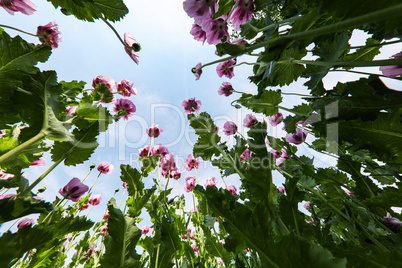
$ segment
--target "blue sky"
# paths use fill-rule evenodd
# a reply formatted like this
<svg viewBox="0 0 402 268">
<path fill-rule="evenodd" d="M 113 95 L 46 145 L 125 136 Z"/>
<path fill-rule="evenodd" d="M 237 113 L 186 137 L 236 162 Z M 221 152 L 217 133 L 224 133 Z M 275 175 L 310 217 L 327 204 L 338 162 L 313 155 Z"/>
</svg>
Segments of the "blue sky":
<svg viewBox="0 0 402 268">
<path fill-rule="evenodd" d="M 193 97 L 202 101 L 201 111 L 208 111 L 219 127 L 223 140 L 233 142 L 232 138 L 224 136 L 222 131 L 223 125 L 227 120 L 234 121 L 238 126 L 241 133 L 246 134 L 242 121 L 246 114 L 251 113 L 245 109 L 236 110 L 229 104 L 240 96 L 234 94 L 230 97 L 218 96 L 217 91 L 222 82 L 230 81 L 235 89 L 243 92 L 256 93 L 257 88 L 246 79 L 252 74 L 251 67 L 246 65 L 234 68 L 235 76 L 231 79 L 218 78 L 215 65 L 204 69 L 200 80 L 196 81 L 190 70 L 198 62 L 206 63 L 217 59 L 215 47 L 195 41 L 189 33 L 193 22 L 182 9 L 182 0 L 125 1 L 130 13 L 120 22 L 115 23 L 115 27 L 122 37 L 125 32 L 131 32 L 142 47 L 138 66 L 131 60 L 114 34 L 101 20 L 94 23 L 80 21 L 72 16 L 65 16 L 48 2 L 33 0 L 39 10 L 31 17 L 17 12 L 13 17 L 1 8 L 0 13 L 0 24 L 5 24 L 35 33 L 37 26 L 46 24 L 51 21 L 56 21 L 62 33 L 62 41 L 45 64 L 39 64 L 42 70 L 56 70 L 60 81 L 82 80 L 87 82 L 87 88 L 91 87 L 92 79 L 98 75 L 109 75 L 118 82 L 122 79 L 133 81 L 139 95 L 129 98 L 136 104 L 137 112 L 129 121 L 122 121 L 111 126 L 106 134 L 102 134 L 99 139 L 100 146 L 85 164 L 74 167 L 58 166 L 38 187 L 45 185 L 49 189 L 41 195 L 48 201 L 53 201 L 59 190 L 73 177 L 84 178 L 91 163 L 98 164 L 103 161 L 110 161 L 116 168 L 112 174 L 102 176 L 94 187 L 93 194 L 100 194 L 104 197 L 100 206 L 93 209 L 91 215 L 96 221 L 100 218 L 115 188 L 121 187 L 119 165 L 124 164 L 136 165 L 138 149 L 150 143 L 150 139 L 144 132 L 154 122 L 165 130 L 154 142 L 164 144 L 175 156 L 180 168 L 183 172 L 180 182 L 180 193 L 184 193 L 183 185 L 185 176 L 196 176 L 194 171 L 187 172 L 182 165 L 187 155 L 192 153 L 192 146 L 196 140 L 194 133 L 188 126 L 188 122 L 181 106 L 183 100 Z M 202 186 L 208 176 L 216 176 L 219 188 L 224 186 L 218 171 L 202 161 L 198 175 Z M 327 76 L 324 82 L 328 89 L 339 80 L 345 81 L 357 79 L 355 74 L 335 73 Z M 316 156 L 317 163 L 323 166 L 333 164 L 334 160 L 330 157 L 311 152 L 306 146 L 300 145 L 301 151 L 311 157 Z M 25 170 L 31 183 L 51 165 L 50 156 L 46 154 L 47 165 L 43 167 L 34 167 Z M 282 89 L 285 92 L 307 93 L 302 80 Z M 400 43 L 386 48 L 378 58 L 385 59 L 402 50 Z M 366 37 L 365 33 L 359 32 L 354 35 L 353 45 L 363 45 Z M 283 105 L 289 108 L 300 102 L 300 98 L 286 96 Z M 233 184 L 239 188 L 239 178 L 234 175 L 225 179 L 228 185 Z M 272 135 L 284 135 L 280 128 L 270 128 L 268 132 Z M 145 179 L 146 186 L 153 185 L 152 178 L 157 178 L 155 174 Z M 91 185 L 97 174 L 95 169 L 86 182 Z M 22 35 L 26 40 L 38 44 L 39 40 L 34 37 Z M 280 175 L 276 173 L 274 182 L 280 185 L 283 181 Z M 388 82 L 390 87 L 400 88 L 400 82 Z M 378 68 L 367 68 L 363 71 L 378 72 Z M 178 192 L 176 183 L 171 183 L 174 193 Z M 11 36 L 17 35 L 16 31 L 6 30 Z M 115 196 L 119 202 L 123 190 Z M 258 120 L 265 119 L 259 114 Z M 191 209 L 191 201 L 186 207 Z M 248 62 L 252 59 L 243 58 Z M 7 227 L 3 225 L 0 231 Z M 190 194 L 185 195 L 190 198 Z"/>
</svg>

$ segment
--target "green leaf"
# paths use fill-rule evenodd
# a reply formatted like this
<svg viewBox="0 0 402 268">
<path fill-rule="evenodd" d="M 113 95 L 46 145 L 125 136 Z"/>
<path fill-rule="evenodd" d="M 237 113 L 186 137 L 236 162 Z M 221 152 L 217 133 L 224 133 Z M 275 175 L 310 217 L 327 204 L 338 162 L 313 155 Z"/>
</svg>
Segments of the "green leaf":
<svg viewBox="0 0 402 268">
<path fill-rule="evenodd" d="M 373 60 L 374 57 L 380 53 L 380 48 L 383 47 L 378 44 L 382 43 L 378 40 L 372 38 L 368 38 L 366 41 L 366 45 L 361 48 L 357 49 L 356 52 L 349 54 L 346 55 L 341 58 L 340 61 L 369 61 Z"/>
<path fill-rule="evenodd" d="M 50 203 L 40 200 L 35 199 L 31 196 L 27 196 L 23 197 L 19 197 L 14 200 L 13 196 L 12 198 L 0 199 L 0 223 L 3 223 L 9 221 L 28 215 L 35 213 L 47 213 L 52 210 L 53 207 Z"/>
<path fill-rule="evenodd" d="M 47 0 L 52 3 L 55 8 L 60 7 L 65 8 L 69 13 L 74 15 L 78 19 L 92 22 L 96 19 L 100 19 L 104 17 L 106 19 L 113 22 L 119 21 L 121 19 L 129 12 L 123 1 L 119 0 L 94 0 L 90 1 L 82 0 Z"/>
<path fill-rule="evenodd" d="M 118 267 L 123 268 L 138 267 L 140 264 L 140 256 L 136 252 L 135 247 L 141 236 L 141 231 L 135 224 L 135 219 L 129 216 L 125 216 L 117 206 L 113 197 L 108 204 L 109 215 L 107 232 L 108 231 L 109 235 L 105 239 L 106 250 L 101 260 L 101 267 Z"/>
<path fill-rule="evenodd" d="M 68 82 L 64 81 L 60 81 L 59 84 L 62 85 L 62 92 L 63 92 L 60 96 L 60 100 L 61 100 L 66 104 L 73 105 L 77 105 L 76 100 L 77 96 L 82 92 L 86 83 L 83 81 L 72 80 L 74 81 Z"/>
<path fill-rule="evenodd" d="M 145 189 L 140 192 L 135 196 L 132 196 L 127 199 L 126 203 L 129 209 L 128 211 L 130 216 L 134 217 L 134 218 L 139 216 L 141 212 L 142 209 L 151 197 L 156 190 L 156 186 L 155 185 L 150 189 Z"/>
<path fill-rule="evenodd" d="M 95 101 L 99 101 L 107 103 L 111 103 L 113 99 L 113 94 L 105 84 L 101 83 L 97 85 L 91 95 L 92 95 Z"/>
<path fill-rule="evenodd" d="M 195 157 L 200 157 L 205 160 L 209 160 L 213 155 L 218 156 L 220 155 L 220 151 L 218 148 L 221 146 L 218 144 L 220 141 L 220 137 L 214 133 L 215 127 L 214 123 L 211 118 L 209 114 L 205 112 L 201 112 L 199 116 L 196 116 L 192 114 L 188 115 L 188 119 L 190 122 L 190 126 L 194 129 L 196 134 L 200 136 L 193 148 L 193 153 Z"/>
<path fill-rule="evenodd" d="M 20 229 L 15 233 L 8 232 L 3 234 L 0 238 L 0 267 L 8 267 L 9 262 L 15 258 L 20 258 L 30 249 L 37 248 L 53 239 L 62 237 L 71 232 L 87 230 L 92 227 L 93 223 L 82 216 L 80 217 L 70 217 L 64 218 L 54 224 L 48 225 L 43 224 L 35 225 L 32 227 L 25 227 Z"/>
<path fill-rule="evenodd" d="M 278 113 L 278 106 L 282 101 L 281 95 L 278 91 L 268 90 L 264 90 L 261 96 L 255 96 L 251 94 L 242 94 L 241 98 L 236 101 L 246 107 L 257 113 L 262 113 L 267 116 L 271 116 Z"/>
<path fill-rule="evenodd" d="M 214 14 L 213 19 L 216 19 L 223 15 L 228 13 L 231 9 L 233 6 L 233 1 L 231 0 L 219 0 L 218 5 L 219 3 L 219 7 L 216 13 Z"/>
<path fill-rule="evenodd" d="M 128 186 L 128 192 L 129 196 L 137 196 L 142 193 L 142 192 L 144 188 L 144 184 L 142 181 L 142 177 L 143 177 L 140 172 L 136 169 L 131 167 L 130 165 L 126 165 L 122 164 L 120 167 L 121 171 L 121 175 L 120 177 L 121 181 L 126 182 Z"/>
<path fill-rule="evenodd" d="M 64 164 L 68 166 L 74 166 L 88 160 L 98 145 L 96 136 L 99 134 L 99 124 L 93 122 L 85 131 L 76 129 L 73 130 L 74 142 L 55 142 L 55 143 L 51 151 L 52 155 L 52 160 L 56 162 L 65 157 Z"/>
<path fill-rule="evenodd" d="M 333 35 L 330 40 L 326 35 L 322 42 L 320 39 L 313 50 L 313 54 L 321 57 L 316 61 L 333 62 L 338 60 L 345 52 L 349 46 L 348 42 L 349 38 L 349 34 L 344 31 Z M 308 65 L 307 72 L 302 76 L 306 77 L 310 77 L 309 81 L 304 84 L 309 87 L 308 88 L 312 90 L 317 86 L 322 79 L 328 72 L 331 67 L 329 66 L 318 66 Z"/>
<path fill-rule="evenodd" d="M 204 233 L 206 241 L 205 243 L 206 251 L 210 254 L 216 257 L 220 257 L 223 261 L 226 267 L 227 266 L 228 267 L 231 262 L 231 254 L 223 247 L 221 242 L 215 237 L 212 234 L 210 229 L 206 226 L 202 225 L 203 235 Z"/>
</svg>

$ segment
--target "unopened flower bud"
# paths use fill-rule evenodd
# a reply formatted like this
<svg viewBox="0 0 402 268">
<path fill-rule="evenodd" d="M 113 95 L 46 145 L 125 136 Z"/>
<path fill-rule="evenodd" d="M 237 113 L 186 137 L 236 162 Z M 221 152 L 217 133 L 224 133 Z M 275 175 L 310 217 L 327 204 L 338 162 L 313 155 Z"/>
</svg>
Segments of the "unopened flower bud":
<svg viewBox="0 0 402 268">
<path fill-rule="evenodd" d="M 95 168 L 96 166 L 96 164 L 92 163 L 90 166 L 90 168 L 91 170 Z"/>
<path fill-rule="evenodd" d="M 47 189 L 46 186 L 44 186 L 38 189 L 39 194 L 40 193 L 42 193 Z"/>
<path fill-rule="evenodd" d="M 68 12 L 67 9 L 63 8 L 62 7 L 60 11 L 63 13 L 63 14 L 67 16 L 71 15 L 72 14 Z"/>
<path fill-rule="evenodd" d="M 121 189 L 117 188 L 115 189 L 115 193 L 119 192 L 120 190 Z"/>
</svg>

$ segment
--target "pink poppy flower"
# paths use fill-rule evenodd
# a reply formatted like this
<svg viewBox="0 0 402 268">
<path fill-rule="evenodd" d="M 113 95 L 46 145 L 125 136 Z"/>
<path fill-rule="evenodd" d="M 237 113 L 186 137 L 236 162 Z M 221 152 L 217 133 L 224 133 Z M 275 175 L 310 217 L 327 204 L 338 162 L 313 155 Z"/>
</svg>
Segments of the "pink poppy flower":
<svg viewBox="0 0 402 268">
<path fill-rule="evenodd" d="M 142 234 L 145 235 L 150 231 L 150 227 L 148 225 L 144 225 L 141 229 L 142 230 Z"/>
<path fill-rule="evenodd" d="M 201 25 L 201 26 L 206 23 L 205 22 L 210 20 L 215 13 L 216 7 L 217 9 L 217 4 L 215 0 L 187 0 L 183 2 L 183 8 L 189 17 L 194 18 L 197 24 Z"/>
<path fill-rule="evenodd" d="M 114 79 L 112 77 L 105 75 L 106 76 L 98 75 L 93 79 L 92 86 L 94 88 L 101 83 L 105 84 L 108 89 L 112 92 L 112 88 L 116 87 L 116 83 Z"/>
<path fill-rule="evenodd" d="M 0 132 L 0 138 L 6 134 L 6 130 L 4 129 L 3 128 Z"/>
<path fill-rule="evenodd" d="M 196 182 L 196 178 L 194 177 L 188 176 L 186 177 L 186 181 L 184 187 L 184 188 L 186 192 L 190 192 L 192 191 L 191 187 L 195 187 Z"/>
<path fill-rule="evenodd" d="M 4 0 L 0 1 L 0 6 L 2 6 L 9 14 L 14 15 L 14 12 L 18 12 L 18 11 L 26 15 L 31 15 L 36 12 L 37 6 L 28 0 Z"/>
<path fill-rule="evenodd" d="M 311 209 L 310 201 L 308 201 L 302 206 L 307 210 Z"/>
<path fill-rule="evenodd" d="M 30 163 L 30 166 L 45 166 L 46 164 L 46 160 L 43 158 L 38 159 L 40 160 L 35 160 L 34 162 Z"/>
<path fill-rule="evenodd" d="M 229 191 L 234 195 L 238 194 L 237 193 L 237 190 L 235 186 L 233 185 L 229 185 L 227 188 L 228 192 Z"/>
<path fill-rule="evenodd" d="M 277 151 L 273 149 L 270 151 L 272 153 L 274 158 L 277 159 L 281 157 L 282 153 L 282 151 Z"/>
<path fill-rule="evenodd" d="M 199 111 L 202 103 L 200 102 L 202 101 L 196 101 L 195 98 L 191 98 L 182 102 L 182 107 L 183 107 L 185 111 L 184 111 L 186 115 L 187 115 L 195 111 Z"/>
<path fill-rule="evenodd" d="M 161 130 L 157 124 L 152 124 L 152 126 L 150 128 L 146 129 L 146 132 L 150 138 L 151 137 L 157 138 L 163 130 L 162 128 Z"/>
<path fill-rule="evenodd" d="M 163 156 L 167 154 L 169 154 L 169 153 L 168 149 L 164 146 L 160 144 L 159 144 L 155 146 L 151 149 L 151 154 L 152 156 L 156 155 L 160 155 Z"/>
<path fill-rule="evenodd" d="M 258 121 L 255 116 L 251 115 L 252 114 L 247 114 L 243 121 L 243 126 L 249 128 L 250 128 L 255 125 L 258 124 Z"/>
<path fill-rule="evenodd" d="M 124 189 L 128 189 L 128 184 L 125 182 L 123 182 L 122 187 Z"/>
<path fill-rule="evenodd" d="M 193 248 L 196 258 L 197 257 L 199 257 L 199 251 L 198 247 L 194 244 L 190 246 Z"/>
<path fill-rule="evenodd" d="M 208 186 L 215 187 L 216 187 L 217 183 L 216 178 L 214 177 L 208 177 L 204 186 L 206 189 Z"/>
<path fill-rule="evenodd" d="M 285 138 L 287 142 L 292 143 L 298 145 L 304 142 L 306 138 L 307 134 L 307 131 L 297 128 L 296 129 L 296 133 L 288 133 Z"/>
<path fill-rule="evenodd" d="M 3 194 L 5 195 L 0 195 L 0 200 L 5 199 L 16 196 L 15 194 Z"/>
<path fill-rule="evenodd" d="M 214 133 L 217 134 L 218 134 L 219 128 L 216 124 L 213 125 L 215 126 Z"/>
<path fill-rule="evenodd" d="M 133 49 L 128 49 L 126 46 L 125 49 L 126 52 L 130 57 L 138 66 L 139 63 L 139 59 L 138 61 L 139 55 L 138 50 L 139 52 L 141 48 L 139 44 L 134 38 L 134 36 L 130 33 L 125 33 L 124 36 L 124 43 L 128 46 L 132 48 Z"/>
<path fill-rule="evenodd" d="M 106 160 L 105 162 L 101 162 L 98 167 L 98 171 L 104 174 L 109 174 L 114 170 L 114 166 L 108 162 Z"/>
<path fill-rule="evenodd" d="M 193 168 L 198 169 L 199 165 L 199 161 L 196 157 L 195 159 L 190 153 L 184 161 L 184 165 L 186 169 L 186 170 L 191 171 Z"/>
<path fill-rule="evenodd" d="M 196 78 L 195 80 L 199 80 L 202 73 L 202 65 L 201 63 L 197 63 L 195 67 L 193 67 L 191 71 L 193 72 Z"/>
<path fill-rule="evenodd" d="M 20 229 L 25 227 L 32 226 L 34 224 L 34 220 L 29 218 L 24 218 L 17 224 L 17 228 Z"/>
<path fill-rule="evenodd" d="M 11 174 L 5 173 L 6 172 L 0 170 L 0 179 L 3 180 L 7 180 L 12 178 L 16 175 L 13 174 Z"/>
<path fill-rule="evenodd" d="M 160 163 L 162 170 L 162 174 L 165 178 L 166 177 L 169 175 L 171 171 L 176 169 L 175 160 L 173 155 L 169 153 L 170 154 L 166 154 L 160 158 Z"/>
<path fill-rule="evenodd" d="M 283 195 L 285 192 L 285 188 L 281 186 L 279 186 L 278 189 L 278 191 L 282 193 Z"/>
<path fill-rule="evenodd" d="M 74 178 L 70 180 L 70 181 L 67 185 L 60 189 L 59 192 L 63 197 L 70 200 L 74 202 L 77 202 L 81 197 L 84 194 L 89 190 L 89 187 L 85 185 L 77 178 Z"/>
<path fill-rule="evenodd" d="M 117 89 L 118 93 L 125 97 L 130 97 L 131 95 L 136 96 L 137 94 L 137 89 L 132 87 L 134 83 L 128 80 L 124 79 L 123 80 L 122 79 L 118 85 L 117 83 Z"/>
<path fill-rule="evenodd" d="M 272 126 L 274 127 L 276 126 L 283 121 L 284 118 L 283 117 L 282 113 L 277 113 L 276 115 L 270 116 L 268 118 L 269 121 Z"/>
<path fill-rule="evenodd" d="M 393 78 L 402 75 L 402 65 L 392 65 L 388 66 L 381 66 L 380 69 L 384 76 L 385 76 Z M 394 58 L 398 58 L 402 57 L 402 52 L 400 53 L 398 53 L 392 56 Z"/>
<path fill-rule="evenodd" d="M 230 121 L 229 121 L 225 123 L 223 129 L 224 132 L 227 136 L 235 134 L 237 131 L 237 126 L 234 122 Z"/>
<path fill-rule="evenodd" d="M 347 189 L 344 189 L 345 193 L 351 196 L 355 195 L 354 194 L 353 192 Z"/>
<path fill-rule="evenodd" d="M 229 82 L 223 82 L 221 86 L 219 87 L 218 94 L 221 95 L 225 95 L 226 97 L 232 94 L 234 90 L 232 86 Z"/>
<path fill-rule="evenodd" d="M 74 115 L 76 112 L 77 106 L 70 106 L 72 107 L 67 107 L 66 110 L 67 114 L 70 115 Z"/>
<path fill-rule="evenodd" d="M 121 111 L 123 111 L 128 114 L 123 116 L 123 119 L 126 120 L 134 114 L 135 111 L 136 113 L 136 107 L 134 104 L 134 103 L 127 99 L 118 99 L 115 103 L 115 107 L 113 107 L 113 111 L 117 113 Z"/>
<path fill-rule="evenodd" d="M 101 234 L 102 236 L 106 236 L 108 234 L 107 230 L 108 224 L 107 222 L 105 225 L 101 227 Z"/>
<path fill-rule="evenodd" d="M 173 179 L 178 180 L 181 176 L 181 171 L 179 169 L 175 168 L 176 169 L 171 170 L 171 175 Z"/>
<path fill-rule="evenodd" d="M 220 63 L 219 63 L 216 69 L 219 77 L 225 76 L 230 79 L 234 76 L 233 67 L 236 63 L 236 61 L 231 59 Z"/>
<path fill-rule="evenodd" d="M 99 205 L 101 201 L 102 197 L 99 193 L 98 195 L 91 195 L 88 201 L 88 204 L 90 204 L 94 206 Z"/>
<path fill-rule="evenodd" d="M 60 38 L 61 33 L 58 28 L 58 24 L 50 22 L 49 23 L 43 26 L 38 26 L 36 34 L 42 36 L 38 39 L 43 43 L 49 43 L 54 49 L 58 47 L 58 43 L 61 42 L 61 36 Z"/>
<path fill-rule="evenodd" d="M 104 215 L 103 218 L 105 220 L 109 218 L 110 216 L 109 211 L 107 210 Z"/>
<path fill-rule="evenodd" d="M 150 147 L 151 146 L 148 145 L 144 146 L 145 147 L 139 149 L 139 157 L 143 158 L 148 157 L 150 149 Z"/>
<path fill-rule="evenodd" d="M 248 149 L 244 149 L 246 150 L 240 155 L 241 162 L 244 162 L 250 159 L 252 155 L 252 154 L 256 154 Z"/>
</svg>

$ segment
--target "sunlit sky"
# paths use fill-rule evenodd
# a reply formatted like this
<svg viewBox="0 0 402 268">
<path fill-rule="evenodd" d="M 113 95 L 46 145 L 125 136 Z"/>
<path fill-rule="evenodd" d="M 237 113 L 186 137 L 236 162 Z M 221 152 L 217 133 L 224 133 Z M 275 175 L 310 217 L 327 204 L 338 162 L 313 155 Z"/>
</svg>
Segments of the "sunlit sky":
<svg viewBox="0 0 402 268">
<path fill-rule="evenodd" d="M 121 121 L 111 126 L 108 131 L 99 137 L 100 146 L 88 161 L 75 167 L 58 166 L 38 187 L 45 185 L 47 189 L 41 196 L 51 203 L 58 194 L 58 190 L 74 177 L 83 178 L 87 172 L 91 163 L 98 164 L 103 161 L 109 161 L 116 167 L 112 174 L 102 175 L 93 189 L 93 194 L 101 194 L 104 198 L 99 206 L 92 210 L 90 217 L 96 220 L 100 219 L 115 188 L 121 188 L 119 165 L 124 164 L 138 165 L 138 149 L 150 144 L 150 139 L 144 131 L 154 122 L 165 130 L 154 142 L 168 147 L 169 151 L 175 155 L 177 163 L 183 173 L 180 182 L 180 194 L 185 193 L 183 188 L 185 176 L 195 176 L 194 170 L 189 172 L 184 169 L 183 162 L 187 155 L 192 153 L 192 146 L 197 139 L 189 125 L 181 105 L 183 100 L 194 97 L 202 102 L 201 110 L 210 113 L 215 122 L 220 128 L 220 134 L 225 142 L 233 143 L 233 138 L 225 136 L 222 131 L 223 125 L 226 121 L 232 121 L 237 124 L 241 133 L 246 134 L 246 129 L 242 126 L 245 115 L 252 112 L 246 109 L 235 110 L 229 103 L 241 96 L 234 94 L 228 97 L 218 95 L 217 91 L 222 82 L 231 82 L 235 90 L 256 94 L 257 88 L 246 79 L 252 74 L 250 66 L 243 65 L 235 68 L 235 75 L 233 79 L 219 78 L 216 73 L 216 66 L 210 66 L 204 69 L 200 80 L 196 81 L 190 70 L 199 62 L 206 63 L 217 59 L 215 47 L 195 41 L 189 33 L 193 22 L 182 9 L 182 0 L 149 0 L 145 1 L 131 0 L 125 2 L 131 12 L 121 21 L 116 23 L 115 27 L 122 37 L 125 32 L 131 32 L 141 45 L 140 64 L 136 65 L 125 52 L 123 47 L 114 34 L 103 21 L 89 22 L 80 21 L 72 16 L 65 16 L 48 2 L 33 0 L 39 9 L 34 15 L 28 16 L 17 12 L 13 17 L 4 10 L 0 9 L 0 24 L 6 24 L 35 34 L 37 26 L 56 21 L 62 34 L 62 41 L 45 64 L 38 64 L 42 70 L 57 70 L 59 81 L 81 80 L 87 82 L 87 88 L 91 87 L 92 79 L 98 75 L 109 75 L 118 82 L 122 79 L 133 81 L 139 95 L 130 98 L 137 107 L 137 113 L 127 121 Z M 198 173 L 200 184 L 204 185 L 207 177 L 212 176 L 217 177 L 218 187 L 224 187 L 218 170 L 200 159 L 201 164 Z M 334 165 L 334 159 L 311 151 L 306 145 L 299 145 L 300 151 L 310 157 L 314 156 L 319 166 Z M 324 81 L 327 88 L 334 86 L 337 81 L 354 80 L 359 76 L 338 72 L 327 76 Z M 50 153 L 45 153 L 46 166 L 29 168 L 25 172 L 31 182 L 51 166 Z M 308 93 L 303 84 L 305 80 L 301 79 L 290 86 L 281 89 L 285 92 Z M 400 43 L 383 49 L 378 59 L 385 59 L 402 50 Z M 351 45 L 363 45 L 367 35 L 361 32 L 356 32 Z M 294 105 L 300 103 L 300 98 L 285 96 L 283 106 L 290 108 Z M 228 185 L 234 184 L 239 190 L 239 176 L 233 175 L 225 179 Z M 270 127 L 269 134 L 283 136 L 281 125 L 276 128 Z M 153 184 L 152 179 L 158 176 L 154 174 L 143 180 L 148 188 Z M 21 34 L 24 39 L 35 44 L 40 43 L 37 38 Z M 94 180 L 98 172 L 94 170 L 86 181 L 90 185 Z M 276 172 L 275 183 L 279 186 L 284 180 Z M 392 88 L 400 88 L 400 84 L 389 80 L 388 85 Z M 168 186 L 173 187 L 173 194 L 177 194 L 177 187 L 175 182 Z M 378 72 L 378 68 L 365 68 L 364 71 Z M 9 29 L 5 30 L 13 37 L 18 33 Z M 242 58 L 237 62 L 246 61 L 251 62 L 254 58 Z M 123 193 L 122 189 L 115 197 L 119 201 Z M 0 228 L 1 232 L 8 227 L 6 223 Z M 191 209 L 192 203 L 188 202 L 186 209 Z M 258 115 L 257 119 L 264 120 L 263 115 Z M 146 218 L 140 226 L 148 222 Z M 308 142 L 314 140 L 310 136 Z M 191 194 L 185 194 L 190 198 Z"/>
</svg>

